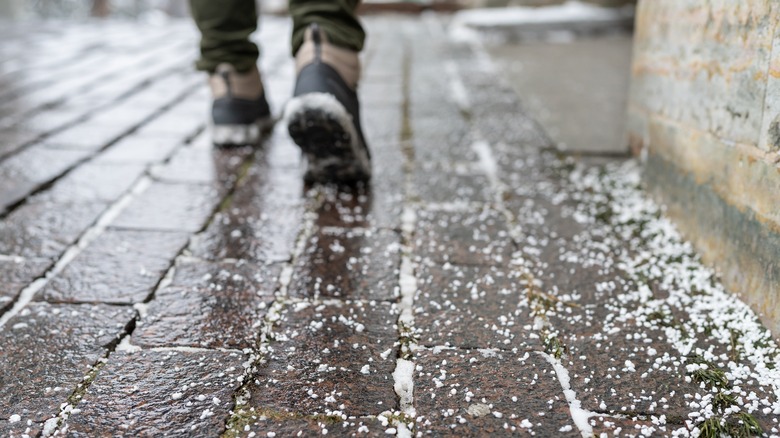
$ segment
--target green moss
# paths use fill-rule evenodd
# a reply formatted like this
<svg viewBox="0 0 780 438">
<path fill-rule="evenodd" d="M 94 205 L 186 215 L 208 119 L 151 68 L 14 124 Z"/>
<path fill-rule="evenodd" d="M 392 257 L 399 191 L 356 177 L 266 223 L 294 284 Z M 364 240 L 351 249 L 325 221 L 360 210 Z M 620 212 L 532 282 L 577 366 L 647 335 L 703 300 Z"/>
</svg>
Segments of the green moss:
<svg viewBox="0 0 780 438">
<path fill-rule="evenodd" d="M 755 418 L 751 414 L 744 412 L 740 412 L 728 419 L 728 432 L 732 437 L 743 438 L 758 436 L 763 435 L 763 430 Z"/>
<path fill-rule="evenodd" d="M 709 418 L 699 425 L 699 438 L 720 438 L 728 433 L 725 423 L 720 416 L 714 416 Z"/>
<path fill-rule="evenodd" d="M 551 355 L 557 359 L 559 359 L 568 352 L 567 348 L 560 339 L 556 336 L 549 336 L 544 338 L 543 345 L 546 353 Z"/>
</svg>

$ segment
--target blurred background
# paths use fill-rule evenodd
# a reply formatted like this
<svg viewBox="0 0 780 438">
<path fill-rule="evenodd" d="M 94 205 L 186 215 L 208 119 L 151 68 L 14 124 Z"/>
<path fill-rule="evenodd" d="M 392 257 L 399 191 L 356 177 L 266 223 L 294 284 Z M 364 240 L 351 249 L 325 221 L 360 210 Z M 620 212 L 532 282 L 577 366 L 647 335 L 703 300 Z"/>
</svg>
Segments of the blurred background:
<svg viewBox="0 0 780 438">
<path fill-rule="evenodd" d="M 49 18 L 58 19 L 82 19 L 90 17 L 118 17 L 144 19 L 160 17 L 182 17 L 188 15 L 188 0 L 0 0 L 0 18 L 21 19 Z M 563 4 L 566 0 L 409 0 L 405 1 L 365 0 L 367 9 L 374 10 L 380 5 L 389 9 L 403 9 L 404 4 L 409 8 L 429 6 L 439 9 L 450 9 L 517 6 L 546 6 Z M 264 12 L 277 13 L 284 13 L 286 8 L 286 0 L 257 0 Z M 615 7 L 636 3 L 636 0 L 584 0 L 583 2 L 602 6 Z"/>
</svg>

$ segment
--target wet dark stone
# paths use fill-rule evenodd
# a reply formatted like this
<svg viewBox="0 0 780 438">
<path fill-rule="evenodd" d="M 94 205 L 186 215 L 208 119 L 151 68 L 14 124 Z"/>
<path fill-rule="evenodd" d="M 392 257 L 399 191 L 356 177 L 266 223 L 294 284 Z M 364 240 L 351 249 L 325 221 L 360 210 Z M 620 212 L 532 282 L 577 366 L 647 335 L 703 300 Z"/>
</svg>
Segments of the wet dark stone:
<svg viewBox="0 0 780 438">
<path fill-rule="evenodd" d="M 417 273 L 417 291 L 415 299 L 415 327 L 419 329 L 418 342 L 426 346 L 453 346 L 461 348 L 488 348 L 509 349 L 517 347 L 526 348 L 539 345 L 538 336 L 532 330 L 533 322 L 525 289 L 517 275 L 499 268 L 448 265 L 443 267 L 436 266 L 420 267 Z"/>
<path fill-rule="evenodd" d="M 28 258 L 56 258 L 83 233 L 86 229 L 92 225 L 106 208 L 108 204 L 100 203 L 55 203 L 41 202 L 25 204 L 15 210 L 0 222 L 0 254 L 11 255 L 16 255 Z"/>
<path fill-rule="evenodd" d="M 296 264 L 289 290 L 290 295 L 296 297 L 332 297 L 352 299 L 393 300 L 398 296 L 398 276 L 401 254 L 400 236 L 395 232 L 386 230 L 340 229 L 319 229 L 309 241 L 306 248 Z"/>
<path fill-rule="evenodd" d="M 0 436 L 12 438 L 21 437 L 21 438 L 28 437 L 34 437 L 39 435 L 43 428 L 41 423 L 34 422 L 25 418 L 20 418 L 20 420 L 12 422 L 8 420 L 0 420 Z"/>
<path fill-rule="evenodd" d="M 419 260 L 426 262 L 449 263 L 468 265 L 507 265 L 511 259 L 514 245 L 510 237 L 504 217 L 494 210 L 484 209 L 476 212 L 453 212 L 421 210 L 417 212 L 418 224 L 415 239 L 415 254 Z"/>
<path fill-rule="evenodd" d="M 109 229 L 99 237 L 77 257 L 43 289 L 40 299 L 52 302 L 96 302 L 129 304 L 143 302 L 151 293 L 173 263 L 174 259 L 187 243 L 188 235 L 181 233 L 123 230 Z"/>
<path fill-rule="evenodd" d="M 91 385 L 78 406 L 79 412 L 74 414 L 67 420 L 68 436 L 77 437 L 88 437 L 113 435 L 119 432 L 126 436 L 170 436 L 181 437 L 204 436 L 219 436 L 223 431 L 233 405 L 233 394 L 240 384 L 240 378 L 244 370 L 242 364 L 246 359 L 242 354 L 217 351 L 185 352 L 171 351 L 140 351 L 131 353 L 117 352 L 111 355 L 108 362 Z"/>
<path fill-rule="evenodd" d="M 56 178 L 89 155 L 82 151 L 52 150 L 38 145 L 29 148 L 0 163 L 0 179 L 3 183 L 0 187 L 0 213 L 50 181 Z"/>
<path fill-rule="evenodd" d="M 693 400 L 685 397 L 698 393 L 702 395 L 708 390 L 699 388 L 697 383 L 687 382 L 684 358 L 665 342 L 644 342 L 641 337 L 634 339 L 630 331 L 623 330 L 613 335 L 602 335 L 597 337 L 566 341 L 569 355 L 563 363 L 569 370 L 572 388 L 586 410 L 622 415 L 665 415 L 670 423 L 683 423 L 692 409 L 687 405 Z"/>
<path fill-rule="evenodd" d="M 95 161 L 99 163 L 127 164 L 132 163 L 144 164 L 161 162 L 171 155 L 176 148 L 181 146 L 182 142 L 171 138 L 150 136 L 144 136 L 136 134 L 132 134 L 123 138 L 101 153 Z"/>
<path fill-rule="evenodd" d="M 199 185 L 153 183 L 149 188 L 130 203 L 112 224 L 112 227 L 145 230 L 186 231 L 194 232 L 200 230 L 206 223 L 219 202 L 218 192 L 215 188 Z"/>
<path fill-rule="evenodd" d="M 346 301 L 318 305 L 303 303 L 290 305 L 282 313 L 273 334 L 273 340 L 265 353 L 266 363 L 260 367 L 254 377 L 249 404 L 256 409 L 269 409 L 282 412 L 294 412 L 306 415 L 342 413 L 349 416 L 375 415 L 388 410 L 397 409 L 397 398 L 393 388 L 392 374 L 395 368 L 398 348 L 395 344 L 398 336 L 395 326 L 398 315 L 394 307 L 387 303 L 367 303 Z"/>
<path fill-rule="evenodd" d="M 537 436 L 552 437 L 577 437 L 581 436 L 570 415 L 568 405 L 553 367 L 541 356 L 534 352 L 510 352 L 490 350 L 424 350 L 416 353 L 416 362 L 414 397 L 418 420 L 416 424 L 417 430 L 423 434 L 462 436 L 483 436 L 490 434 L 505 436 L 533 433 Z"/>
<path fill-rule="evenodd" d="M 493 199 L 488 179 L 483 175 L 468 173 L 462 174 L 454 170 L 430 169 L 422 168 L 415 171 L 415 178 L 414 191 L 423 203 L 468 203 L 489 202 Z M 475 169 L 465 169 L 470 173 Z"/>
<path fill-rule="evenodd" d="M 145 166 L 138 164 L 100 164 L 91 162 L 78 167 L 56 182 L 54 186 L 38 194 L 34 198 L 35 202 L 91 202 L 96 201 L 113 202 L 129 190 L 132 186 L 145 171 Z"/>
<path fill-rule="evenodd" d="M 262 321 L 274 297 L 282 265 L 262 266 L 241 261 L 236 263 L 218 263 L 196 262 L 177 265 L 174 278 L 171 284 L 157 291 L 155 298 L 149 305 L 148 314 L 140 320 L 132 338 L 134 344 L 145 346 L 184 346 L 214 348 L 251 348 L 255 345 Z"/>
<path fill-rule="evenodd" d="M 31 283 L 34 279 L 42 277 L 45 272 L 51 265 L 51 261 L 45 260 L 9 259 L 11 260 L 0 260 L 0 311 L 5 310 L 16 298 L 22 290 Z"/>
<path fill-rule="evenodd" d="M 340 437 L 382 437 L 393 436 L 385 431 L 393 426 L 385 426 L 374 418 L 347 417 L 343 419 L 336 415 L 328 417 L 315 416 L 305 417 L 295 414 L 260 409 L 243 411 L 241 415 L 248 418 L 239 429 L 233 429 L 234 436 L 279 437 L 315 436 Z"/>
<path fill-rule="evenodd" d="M 0 334 L 0 418 L 8 418 L 12 415 L 19 415 L 26 420 L 40 422 L 58 414 L 61 403 L 65 402 L 91 368 L 118 339 L 135 315 L 133 308 L 98 305 L 52 305 L 45 303 L 32 303 L 16 316 L 10 319 Z"/>
<path fill-rule="evenodd" d="M 191 247 L 192 255 L 209 260 L 234 259 L 242 259 L 253 262 L 264 263 L 289 260 L 302 222 L 303 210 L 301 197 L 302 185 L 300 177 L 292 174 L 289 169 L 269 169 L 261 156 L 250 168 L 247 176 L 233 194 L 228 205 L 216 214 L 206 230 L 194 237 Z"/>
<path fill-rule="evenodd" d="M 636 417 L 622 418 L 617 416 L 603 415 L 592 417 L 588 421 L 592 428 L 594 436 L 611 436 L 628 437 L 651 436 L 672 436 L 672 432 L 680 428 L 686 428 L 684 424 L 680 423 L 669 423 L 662 425 L 654 424 L 651 418 L 645 417 Z"/>
</svg>

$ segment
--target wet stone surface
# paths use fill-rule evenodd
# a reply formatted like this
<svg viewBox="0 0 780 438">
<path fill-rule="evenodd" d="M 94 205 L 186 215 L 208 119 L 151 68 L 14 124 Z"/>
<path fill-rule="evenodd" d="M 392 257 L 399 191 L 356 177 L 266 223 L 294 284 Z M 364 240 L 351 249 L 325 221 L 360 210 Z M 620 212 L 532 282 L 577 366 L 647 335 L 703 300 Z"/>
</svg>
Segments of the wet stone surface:
<svg viewBox="0 0 780 438">
<path fill-rule="evenodd" d="M 0 213 L 15 203 L 20 201 L 82 160 L 88 155 L 83 152 L 77 151 L 59 151 L 37 146 L 25 150 L 0 163 L 0 179 L 3 183 L 0 187 Z"/>
<path fill-rule="evenodd" d="M 166 182 L 213 184 L 219 190 L 225 192 L 234 186 L 239 176 L 239 168 L 253 152 L 251 147 L 223 149 L 212 149 L 210 144 L 208 148 L 189 146 L 180 148 L 168 163 L 153 168 L 151 174 L 155 179 Z"/>
<path fill-rule="evenodd" d="M 228 258 L 259 263 L 269 263 L 289 260 L 292 256 L 294 245 L 300 229 L 304 211 L 302 198 L 303 186 L 301 178 L 290 168 L 269 168 L 268 160 L 272 159 L 266 154 L 257 154 L 253 163 L 229 200 L 216 214 L 205 230 L 193 238 L 190 250 L 193 255 L 200 258 L 217 261 Z"/>
<path fill-rule="evenodd" d="M 245 410 L 241 415 L 245 418 L 244 425 L 233 432 L 238 436 L 277 437 L 315 436 L 342 437 L 382 437 L 393 436 L 386 432 L 392 426 L 383 424 L 373 418 L 348 417 L 344 418 L 337 416 L 305 416 L 268 410 L 256 409 L 258 410 Z"/>
<path fill-rule="evenodd" d="M 119 432 L 127 436 L 219 436 L 223 430 L 233 403 L 233 392 L 240 386 L 239 378 L 243 371 L 242 364 L 246 359 L 242 354 L 216 351 L 185 352 L 171 351 L 141 351 L 132 353 L 120 352 L 113 354 L 90 387 L 77 407 L 81 411 L 74 414 L 66 421 L 68 436 L 85 437 L 110 435 Z"/>
<path fill-rule="evenodd" d="M 281 315 L 274 332 L 274 338 L 264 355 L 264 363 L 252 378 L 250 407 L 310 415 L 316 414 L 357 416 L 376 415 L 387 410 L 397 409 L 392 375 L 398 354 L 396 328 L 397 312 L 394 306 L 386 303 L 341 302 L 337 301 L 323 304 L 298 303 L 287 306 Z"/>
<path fill-rule="evenodd" d="M 147 313 L 140 321 L 132 337 L 132 343 L 145 347 L 168 346 L 181 346 L 243 349 L 255 346 L 261 323 L 274 297 L 282 265 L 263 266 L 240 261 L 235 263 L 186 262 L 176 266 L 175 274 L 171 284 L 157 291 L 155 298 L 149 305 Z"/>
<path fill-rule="evenodd" d="M 40 193 L 33 198 L 37 202 L 65 203 L 70 202 L 113 202 L 129 190 L 132 186 L 144 173 L 144 166 L 137 164 L 117 164 L 107 165 L 91 162 L 78 167 L 59 180 L 50 188 Z"/>
<path fill-rule="evenodd" d="M 396 232 L 384 230 L 345 229 L 325 228 L 317 231 L 309 241 L 302 255 L 298 258 L 289 290 L 290 296 L 304 298 L 333 298 L 383 300 L 394 300 L 398 295 L 398 276 L 401 254 L 400 237 Z"/>
<path fill-rule="evenodd" d="M 42 277 L 51 264 L 51 262 L 46 260 L 35 260 L 17 259 L 13 258 L 6 260 L 0 260 L 0 310 L 3 310 L 10 306 L 22 290 L 36 278 Z"/>
<path fill-rule="evenodd" d="M 488 202 L 492 200 L 492 196 L 487 178 L 482 175 L 472 173 L 471 166 L 460 166 L 462 169 L 452 168 L 443 170 L 439 169 L 423 168 L 418 170 L 415 175 L 415 191 L 420 200 L 426 203 L 446 204 L 451 203 L 469 203 Z"/>
<path fill-rule="evenodd" d="M 578 437 L 582 435 L 574 425 L 562 390 L 553 368 L 544 358 L 534 352 L 510 352 L 490 350 L 459 350 L 438 349 L 420 351 L 415 356 L 416 367 L 415 378 L 415 407 L 418 415 L 423 417 L 417 424 L 417 430 L 424 435 L 482 436 L 486 434 L 511 435 L 524 435 L 532 433 L 538 436 Z"/>
<path fill-rule="evenodd" d="M 105 147 L 128 132 L 129 128 L 127 125 L 115 125 L 115 126 L 92 123 L 89 120 L 85 122 L 66 129 L 46 138 L 46 143 L 49 147 L 59 149 L 74 149 L 90 151 L 96 151 Z"/>
<path fill-rule="evenodd" d="M 690 409 L 687 405 L 694 395 L 703 391 L 698 384 L 686 379 L 685 358 L 666 345 L 651 338 L 646 342 L 642 339 L 625 339 L 630 334 L 603 339 L 603 336 L 567 342 L 568 358 L 564 362 L 570 371 L 571 385 L 586 410 L 621 415 L 665 415 L 669 423 L 684 423 Z M 636 329 L 626 333 L 639 333 Z"/>
<path fill-rule="evenodd" d="M 0 414 L 0 418 L 8 419 L 13 415 L 19 415 L 23 421 L 41 422 L 59 413 L 60 404 L 65 402 L 90 369 L 118 339 L 135 315 L 135 311 L 131 308 L 100 305 L 52 305 L 44 303 L 33 303 L 9 321 L 0 334 Z M 34 350 L 34 355 L 27 353 Z"/>
<path fill-rule="evenodd" d="M 200 185 L 174 184 L 153 183 L 149 188 L 132 202 L 112 224 L 113 227 L 130 229 L 147 230 L 182 231 L 194 232 L 199 230 L 205 225 L 219 201 L 217 190 L 211 187 Z"/>
<path fill-rule="evenodd" d="M 467 265 L 507 265 L 510 261 L 514 246 L 509 234 L 505 220 L 501 214 L 493 210 L 485 208 L 480 211 L 453 212 L 424 210 L 417 212 L 418 225 L 415 241 L 415 252 L 420 260 L 424 262 L 447 263 Z"/>
<path fill-rule="evenodd" d="M 53 203 L 42 202 L 25 204 L 12 212 L 0 222 L 0 254 L 9 255 L 15 255 L 30 258 L 54 258 L 58 256 L 70 245 L 89 227 L 94 223 L 108 205 L 103 203 Z"/>
<path fill-rule="evenodd" d="M 26 436 L 29 437 L 34 437 L 39 435 L 43 428 L 41 423 L 37 423 L 30 420 L 21 420 L 21 415 L 18 421 L 12 421 L 0 419 L 0 435 L 11 438 L 15 438 L 17 437 L 22 438 Z"/>
<path fill-rule="evenodd" d="M 420 267 L 416 274 L 418 289 L 415 298 L 415 326 L 419 331 L 419 344 L 426 346 L 449 346 L 474 349 L 479 348 L 496 348 L 500 349 L 527 348 L 539 345 L 539 336 L 532 330 L 533 321 L 524 288 L 518 275 L 499 268 L 445 265 L 440 266 Z"/>
<path fill-rule="evenodd" d="M 149 296 L 172 264 L 174 259 L 187 243 L 188 235 L 183 233 L 124 230 L 108 230 L 101 238 L 94 242 L 80 254 L 60 273 L 53 278 L 41 293 L 40 299 L 52 302 L 99 302 L 120 304 L 130 304 L 142 302 Z"/>
</svg>

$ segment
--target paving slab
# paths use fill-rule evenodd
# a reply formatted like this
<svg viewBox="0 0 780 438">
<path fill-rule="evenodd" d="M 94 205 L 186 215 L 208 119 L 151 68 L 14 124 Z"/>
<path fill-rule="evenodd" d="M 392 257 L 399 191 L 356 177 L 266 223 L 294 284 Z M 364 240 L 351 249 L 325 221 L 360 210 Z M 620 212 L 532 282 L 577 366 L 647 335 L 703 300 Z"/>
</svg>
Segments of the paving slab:
<svg viewBox="0 0 780 438">
<path fill-rule="evenodd" d="M 150 231 L 118 230 L 109 230 L 98 240 L 88 247 L 80 254 L 61 272 L 55 275 L 39 295 L 39 299 L 51 302 L 84 302 L 122 304 L 131 304 L 144 302 L 152 293 L 181 250 L 187 245 L 188 234 Z"/>
<path fill-rule="evenodd" d="M 31 260 L 20 258 L 13 258 L 6 260 L 0 260 L 0 310 L 4 310 L 14 302 L 24 288 L 28 286 L 34 279 L 42 277 L 52 264 L 49 260 Z"/>
<path fill-rule="evenodd" d="M 90 369 L 119 341 L 119 337 L 128 327 L 135 316 L 133 308 L 98 305 L 52 305 L 45 303 L 35 303 L 29 305 L 18 315 L 10 319 L 0 334 L 0 396 L 0 418 L 9 419 L 16 414 L 24 421 L 42 422 L 59 414 L 60 405 L 66 402 Z"/>
<path fill-rule="evenodd" d="M 57 203 L 42 202 L 26 204 L 14 210 L 0 222 L 0 254 L 21 256 L 27 258 L 48 258 L 53 259 L 61 255 L 66 248 L 74 243 L 83 232 L 93 224 L 107 207 L 106 203 L 93 202 L 89 203 Z"/>
<path fill-rule="evenodd" d="M 415 241 L 416 256 L 423 262 L 430 261 L 441 264 L 448 263 L 463 265 L 507 265 L 510 261 L 514 249 L 505 218 L 498 212 L 489 208 L 482 208 L 479 212 L 467 207 L 466 211 L 440 211 L 422 210 L 417 213 L 417 231 Z"/>
<path fill-rule="evenodd" d="M 566 400 L 553 367 L 536 352 L 510 352 L 490 350 L 435 349 L 422 351 L 416 354 L 415 385 L 415 407 L 418 415 L 417 430 L 424 435 L 481 436 L 485 434 L 512 435 L 528 435 L 572 437 L 582 436 L 571 418 Z"/>
<path fill-rule="evenodd" d="M 239 353 L 212 351 L 189 352 L 171 351 L 141 351 L 132 353 L 116 352 L 101 370 L 79 404 L 79 411 L 70 416 L 63 428 L 69 436 L 86 437 L 120 434 L 127 436 L 219 436 L 223 430 L 233 404 L 232 394 L 239 386 L 245 357 Z"/>
<path fill-rule="evenodd" d="M 378 300 L 394 300 L 399 296 L 398 281 L 401 253 L 400 236 L 395 232 L 386 230 L 325 228 L 319 230 L 311 237 L 306 248 L 298 259 L 289 288 L 289 293 L 291 297 L 322 299 L 327 298 Z"/>
<path fill-rule="evenodd" d="M 218 193 L 216 189 L 207 186 L 191 184 L 175 184 L 154 183 L 141 195 L 135 199 L 111 225 L 116 228 L 142 230 L 171 231 L 181 231 L 194 232 L 199 230 L 205 226 L 219 202 Z"/>
<path fill-rule="evenodd" d="M 273 299 L 282 265 L 258 265 L 242 261 L 231 263 L 185 262 L 176 266 L 172 282 L 156 292 L 155 298 L 149 305 L 145 315 L 140 319 L 131 343 L 146 347 L 183 346 L 208 348 L 247 349 L 254 347 L 259 336 L 262 321 Z"/>
<path fill-rule="evenodd" d="M 263 363 L 252 378 L 250 407 L 310 415 L 316 414 L 357 416 L 374 415 L 397 408 L 397 398 L 393 388 L 393 372 L 398 354 L 396 322 L 399 312 L 389 303 L 336 301 L 319 304 L 300 303 L 287 306 L 281 314 L 274 335 L 275 342 L 271 342 L 264 354 Z"/>
<path fill-rule="evenodd" d="M 494 266 L 465 266 L 446 265 L 442 266 L 420 266 L 416 275 L 418 283 L 415 299 L 415 327 L 419 330 L 417 342 L 426 347 L 446 346 L 469 349 L 482 349 L 493 348 L 507 350 L 518 348 L 528 349 L 540 345 L 539 336 L 531 329 L 534 323 L 527 297 L 519 275 Z"/>
</svg>

